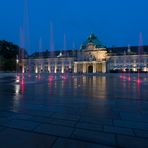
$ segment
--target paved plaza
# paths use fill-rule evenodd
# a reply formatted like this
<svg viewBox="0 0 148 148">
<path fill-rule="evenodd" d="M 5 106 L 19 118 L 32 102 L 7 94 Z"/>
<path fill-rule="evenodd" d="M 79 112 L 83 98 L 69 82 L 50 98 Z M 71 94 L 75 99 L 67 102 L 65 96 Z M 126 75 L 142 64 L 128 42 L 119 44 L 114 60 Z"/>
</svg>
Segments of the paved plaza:
<svg viewBox="0 0 148 148">
<path fill-rule="evenodd" d="M 148 148 L 148 78 L 147 74 L 143 74 L 140 83 L 137 83 L 137 78 L 136 74 L 128 81 L 128 75 L 121 78 L 119 75 L 111 75 L 96 76 L 63 76 L 52 80 L 47 77 L 41 75 L 39 79 L 33 76 L 33 78 L 25 76 L 24 83 L 16 83 L 16 78 L 12 76 L 8 75 L 5 77 L 0 76 L 0 148 L 84 148 L 108 148 L 112 147 L 135 148 Z"/>
</svg>

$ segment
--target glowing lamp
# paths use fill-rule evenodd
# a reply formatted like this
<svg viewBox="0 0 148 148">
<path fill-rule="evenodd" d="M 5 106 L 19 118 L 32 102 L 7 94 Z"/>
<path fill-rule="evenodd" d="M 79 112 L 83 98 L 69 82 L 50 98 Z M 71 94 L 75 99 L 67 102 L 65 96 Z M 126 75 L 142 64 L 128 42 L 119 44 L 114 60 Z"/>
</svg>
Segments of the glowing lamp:
<svg viewBox="0 0 148 148">
<path fill-rule="evenodd" d="M 17 76 L 16 81 L 16 83 L 19 83 L 20 82 L 20 78 L 21 77 Z"/>
</svg>

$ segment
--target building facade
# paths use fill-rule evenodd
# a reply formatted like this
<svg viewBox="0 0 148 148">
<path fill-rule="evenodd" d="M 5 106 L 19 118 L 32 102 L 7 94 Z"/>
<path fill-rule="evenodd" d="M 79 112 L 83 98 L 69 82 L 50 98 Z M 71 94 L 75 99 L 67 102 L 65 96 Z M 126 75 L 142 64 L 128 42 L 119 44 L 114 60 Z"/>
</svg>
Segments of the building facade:
<svg viewBox="0 0 148 148">
<path fill-rule="evenodd" d="M 144 72 L 148 72 L 148 55 L 122 55 L 123 56 L 119 55 L 121 56 L 112 56 L 109 58 L 107 66 L 108 66 L 107 68 L 109 72 L 135 72 L 139 71 Z"/>
<path fill-rule="evenodd" d="M 39 73 L 63 73 L 67 72 L 76 73 L 96 73 L 117 72 L 122 72 L 120 71 L 129 72 L 136 72 L 140 70 L 142 72 L 148 72 L 148 49 L 147 45 L 140 53 L 138 47 L 118 48 L 106 48 L 97 38 L 94 34 L 91 34 L 87 39 L 81 46 L 82 47 L 78 50 L 71 50 L 60 52 L 62 51 L 56 51 L 54 54 L 50 52 L 36 53 L 33 54 L 28 58 L 22 60 L 22 72 L 24 73 L 30 71 L 30 72 Z M 43 56 L 38 56 L 41 55 Z"/>
</svg>

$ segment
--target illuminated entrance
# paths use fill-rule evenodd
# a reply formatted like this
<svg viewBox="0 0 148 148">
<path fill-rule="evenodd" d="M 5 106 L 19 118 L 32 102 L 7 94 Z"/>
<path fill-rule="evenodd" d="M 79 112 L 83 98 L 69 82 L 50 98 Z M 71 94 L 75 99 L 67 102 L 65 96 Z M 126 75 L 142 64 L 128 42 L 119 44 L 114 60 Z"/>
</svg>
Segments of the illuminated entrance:
<svg viewBox="0 0 148 148">
<path fill-rule="evenodd" d="M 96 72 L 98 72 L 98 73 L 102 72 L 102 63 L 97 63 L 96 66 Z"/>
<path fill-rule="evenodd" d="M 88 73 L 93 73 L 93 67 L 94 66 L 90 65 L 88 67 Z"/>
</svg>

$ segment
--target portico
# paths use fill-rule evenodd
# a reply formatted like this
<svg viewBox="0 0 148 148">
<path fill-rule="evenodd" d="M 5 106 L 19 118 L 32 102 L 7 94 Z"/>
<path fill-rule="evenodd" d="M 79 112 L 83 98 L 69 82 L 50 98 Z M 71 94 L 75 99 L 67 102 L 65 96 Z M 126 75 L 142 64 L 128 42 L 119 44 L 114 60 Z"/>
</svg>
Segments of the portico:
<svg viewBox="0 0 148 148">
<path fill-rule="evenodd" d="M 85 73 L 83 74 L 88 73 L 106 73 L 106 62 L 102 62 L 92 61 L 94 62 L 88 61 L 76 61 L 78 62 L 74 62 L 74 73 Z"/>
</svg>

